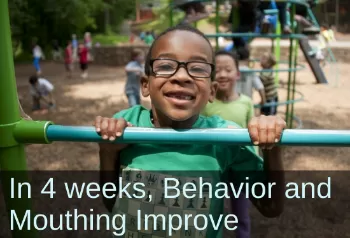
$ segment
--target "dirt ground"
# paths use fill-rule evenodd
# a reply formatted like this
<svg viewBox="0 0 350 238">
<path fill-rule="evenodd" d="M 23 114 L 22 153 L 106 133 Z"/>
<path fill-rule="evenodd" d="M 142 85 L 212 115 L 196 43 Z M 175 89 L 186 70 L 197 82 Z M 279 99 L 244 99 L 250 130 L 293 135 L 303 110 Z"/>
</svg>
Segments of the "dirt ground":
<svg viewBox="0 0 350 238">
<path fill-rule="evenodd" d="M 90 126 L 97 115 L 110 116 L 119 110 L 127 107 L 126 100 L 123 94 L 125 78 L 122 68 L 116 68 L 91 65 L 88 79 L 81 79 L 77 70 L 74 79 L 65 79 L 64 74 L 64 66 L 57 63 L 45 63 L 42 67 L 44 76 L 55 85 L 55 95 L 58 107 L 56 111 L 43 116 L 31 115 L 35 120 L 52 120 L 55 124 L 70 125 L 85 125 Z M 285 215 L 277 219 L 267 219 L 253 211 L 253 237 L 350 237 L 350 228 L 349 198 L 342 192 L 349 187 L 344 185 L 344 180 L 340 181 L 345 173 L 337 172 L 334 177 L 339 180 L 337 191 L 342 198 L 329 201 L 307 200 L 302 201 L 293 200 L 288 202 Z M 350 129 L 350 95 L 349 91 L 350 82 L 347 76 L 350 72 L 350 64 L 327 65 L 325 71 L 330 83 L 326 85 L 316 85 L 310 69 L 297 73 L 297 89 L 305 96 L 304 101 L 295 104 L 295 114 L 302 120 L 304 129 Z M 32 170 L 97 170 L 99 166 L 97 145 L 92 143 L 63 143 L 57 142 L 50 145 L 31 145 L 26 148 L 28 167 Z M 286 170 L 301 171 L 331 171 L 350 170 L 349 148 L 291 147 L 286 147 L 282 153 Z M 24 110 L 30 114 L 31 108 L 31 100 L 28 88 L 28 77 L 33 71 L 33 67 L 29 65 L 16 65 L 16 74 L 18 91 L 21 96 Z M 296 180 L 310 177 L 323 181 L 327 178 L 320 174 L 316 176 L 316 172 L 306 172 L 299 176 L 291 173 L 286 176 Z M 286 97 L 286 90 L 280 89 L 280 100 L 284 101 Z M 282 84 L 286 82 L 287 73 L 280 73 Z M 285 106 L 278 109 L 282 114 L 285 110 Z M 143 103 L 149 107 L 149 103 L 146 98 Z M 334 70 L 336 66 L 339 77 L 337 78 Z"/>
</svg>

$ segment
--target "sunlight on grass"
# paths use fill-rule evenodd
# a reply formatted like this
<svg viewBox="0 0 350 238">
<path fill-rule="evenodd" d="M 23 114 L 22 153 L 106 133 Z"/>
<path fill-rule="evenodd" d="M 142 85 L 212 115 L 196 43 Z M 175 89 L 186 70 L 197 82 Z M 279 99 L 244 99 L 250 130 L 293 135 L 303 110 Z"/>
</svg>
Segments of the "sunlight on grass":
<svg viewBox="0 0 350 238">
<path fill-rule="evenodd" d="M 95 42 L 97 42 L 101 44 L 102 45 L 115 45 L 119 43 L 125 43 L 129 41 L 129 36 L 124 35 L 120 35 L 111 33 L 112 34 L 98 34 L 93 36 L 94 43 Z"/>
</svg>

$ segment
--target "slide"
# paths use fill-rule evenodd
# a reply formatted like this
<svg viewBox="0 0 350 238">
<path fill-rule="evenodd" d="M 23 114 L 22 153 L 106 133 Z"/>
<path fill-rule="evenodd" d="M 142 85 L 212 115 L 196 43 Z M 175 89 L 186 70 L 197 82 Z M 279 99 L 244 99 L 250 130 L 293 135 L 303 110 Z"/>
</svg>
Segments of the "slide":
<svg viewBox="0 0 350 238">
<path fill-rule="evenodd" d="M 312 52 L 312 49 L 309 43 L 308 39 L 300 39 L 299 42 L 300 47 L 302 50 L 307 61 L 311 68 L 316 79 L 317 83 L 328 84 L 327 80 L 321 67 L 318 61 L 314 56 L 310 56 L 309 53 Z"/>
</svg>

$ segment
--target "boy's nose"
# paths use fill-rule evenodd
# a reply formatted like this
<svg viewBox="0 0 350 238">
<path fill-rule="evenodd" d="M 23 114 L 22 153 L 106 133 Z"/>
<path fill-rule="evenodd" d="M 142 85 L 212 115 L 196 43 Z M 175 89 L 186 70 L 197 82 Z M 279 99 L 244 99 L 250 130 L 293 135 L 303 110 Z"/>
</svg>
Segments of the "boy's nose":
<svg viewBox="0 0 350 238">
<path fill-rule="evenodd" d="M 171 77 L 171 81 L 177 81 L 187 83 L 189 83 L 193 82 L 193 81 L 192 77 L 188 74 L 185 68 L 186 67 L 179 67 L 178 71 Z"/>
</svg>

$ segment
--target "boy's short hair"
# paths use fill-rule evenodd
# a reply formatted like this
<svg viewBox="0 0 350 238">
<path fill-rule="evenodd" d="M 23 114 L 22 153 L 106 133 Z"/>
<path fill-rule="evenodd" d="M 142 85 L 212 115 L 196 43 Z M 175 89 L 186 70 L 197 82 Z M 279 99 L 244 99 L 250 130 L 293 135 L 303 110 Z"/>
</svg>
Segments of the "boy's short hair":
<svg viewBox="0 0 350 238">
<path fill-rule="evenodd" d="M 137 57 L 145 52 L 141 51 L 143 50 L 137 49 L 133 49 L 131 53 L 131 59 L 132 61 L 136 59 L 136 57 Z"/>
<path fill-rule="evenodd" d="M 322 23 L 321 26 L 322 27 L 326 29 L 330 28 L 328 27 L 330 26 L 326 23 Z"/>
<path fill-rule="evenodd" d="M 269 63 L 272 68 L 276 63 L 277 63 L 274 55 L 270 52 L 266 52 L 263 54 L 266 58 L 267 57 Z"/>
<path fill-rule="evenodd" d="M 36 83 L 37 83 L 38 79 L 38 77 L 34 75 L 32 76 L 30 76 L 29 81 L 30 84 L 33 85 Z"/>
<path fill-rule="evenodd" d="M 202 32 L 195 28 L 187 24 L 179 24 L 177 25 L 169 28 L 164 31 L 157 36 L 153 42 L 146 56 L 145 63 L 145 74 L 150 77 L 151 73 L 150 63 L 152 51 L 154 47 L 154 46 L 159 39 L 161 37 L 164 35 L 168 34 L 167 33 L 179 30 L 180 31 L 186 31 L 194 33 L 200 36 L 205 39 L 211 48 L 212 50 L 212 47 L 210 42 L 208 39 Z M 213 64 L 215 65 L 215 59 L 214 50 L 212 54 L 213 55 L 212 60 Z M 215 73 L 212 73 L 211 79 L 214 80 L 215 76 Z M 213 72 L 215 72 L 215 67 L 214 65 L 214 69 Z"/>
<path fill-rule="evenodd" d="M 235 64 L 237 70 L 239 70 L 239 62 L 237 54 L 235 54 L 235 53 L 224 50 L 220 50 L 216 52 L 215 55 L 216 56 L 224 55 L 228 56 L 232 58 Z"/>
</svg>

